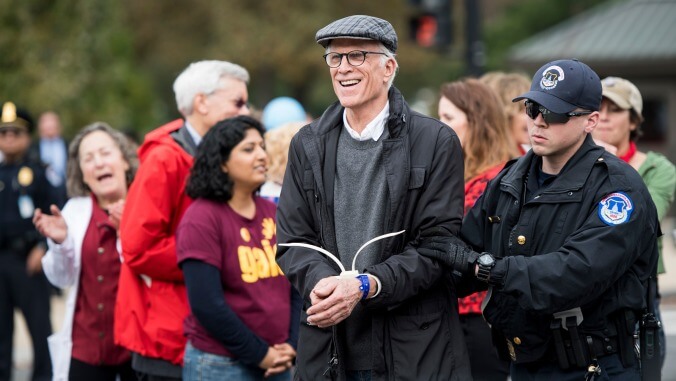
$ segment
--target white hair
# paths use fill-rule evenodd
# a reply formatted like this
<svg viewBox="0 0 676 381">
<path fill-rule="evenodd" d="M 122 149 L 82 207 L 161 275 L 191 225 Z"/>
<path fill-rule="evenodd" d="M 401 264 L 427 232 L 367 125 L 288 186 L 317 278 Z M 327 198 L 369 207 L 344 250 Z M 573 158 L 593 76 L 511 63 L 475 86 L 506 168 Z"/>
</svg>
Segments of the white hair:
<svg viewBox="0 0 676 381">
<path fill-rule="evenodd" d="M 249 83 L 249 74 L 246 69 L 236 64 L 225 61 L 208 60 L 191 63 L 176 79 L 173 85 L 178 110 L 185 116 L 191 115 L 193 111 L 193 101 L 196 95 L 201 94 L 210 94 L 216 91 L 222 86 L 220 82 L 223 77 L 236 79 L 246 83 Z"/>
<path fill-rule="evenodd" d="M 395 77 L 399 70 L 399 65 L 396 59 L 396 54 L 388 49 L 381 41 L 375 41 L 378 45 L 380 52 L 385 53 L 385 55 L 381 55 L 380 61 L 382 66 L 384 66 L 388 59 L 393 59 L 396 65 L 395 70 L 388 82 L 388 88 L 392 86 Z M 331 43 L 329 42 L 325 50 L 325 53 L 329 53 L 333 51 L 331 51 Z"/>
</svg>

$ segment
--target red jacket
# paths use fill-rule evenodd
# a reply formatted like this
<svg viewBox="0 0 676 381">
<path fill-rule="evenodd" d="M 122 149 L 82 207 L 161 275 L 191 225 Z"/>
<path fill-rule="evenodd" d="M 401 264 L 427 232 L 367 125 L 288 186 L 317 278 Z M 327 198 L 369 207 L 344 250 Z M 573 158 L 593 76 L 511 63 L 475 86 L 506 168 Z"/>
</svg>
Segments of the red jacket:
<svg viewBox="0 0 676 381">
<path fill-rule="evenodd" d="M 147 134 L 144 142 L 138 151 L 141 164 L 127 196 L 120 228 L 123 262 L 121 268 L 115 314 L 114 331 L 116 343 L 144 356 L 163 359 L 181 365 L 186 339 L 183 335 L 183 321 L 188 313 L 188 302 L 182 273 L 177 264 L 175 245 L 175 232 L 181 217 L 192 201 L 183 191 L 194 158 L 177 144 L 169 134 L 182 127 L 183 121 L 179 119 L 171 122 Z"/>
</svg>

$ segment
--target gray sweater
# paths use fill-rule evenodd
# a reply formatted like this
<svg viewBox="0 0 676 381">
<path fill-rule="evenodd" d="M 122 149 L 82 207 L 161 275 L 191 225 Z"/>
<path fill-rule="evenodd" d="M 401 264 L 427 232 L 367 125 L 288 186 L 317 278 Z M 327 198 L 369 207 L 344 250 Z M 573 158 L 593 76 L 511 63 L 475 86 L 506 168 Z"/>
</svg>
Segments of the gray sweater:
<svg viewBox="0 0 676 381">
<path fill-rule="evenodd" d="M 388 199 L 386 176 L 382 158 L 383 142 L 389 135 L 386 129 L 378 141 L 369 140 L 357 141 L 343 130 L 340 134 L 337 153 L 337 164 L 335 182 L 334 205 L 335 226 L 339 258 L 347 270 L 351 270 L 353 256 L 365 242 L 384 233 Z M 347 348 L 346 365 L 348 370 L 367 370 L 372 368 L 371 349 L 371 319 L 367 310 L 358 304 L 345 322 Z M 359 254 L 354 268 L 360 272 L 368 266 L 377 263 L 381 256 L 381 243 L 377 242 L 370 245 Z"/>
</svg>

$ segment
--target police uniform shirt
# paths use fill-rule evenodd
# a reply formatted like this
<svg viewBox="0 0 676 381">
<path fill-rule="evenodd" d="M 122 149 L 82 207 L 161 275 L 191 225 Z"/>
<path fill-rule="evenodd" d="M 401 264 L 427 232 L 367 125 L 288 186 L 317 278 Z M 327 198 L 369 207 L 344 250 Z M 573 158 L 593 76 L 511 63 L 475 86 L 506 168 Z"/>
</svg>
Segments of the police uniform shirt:
<svg viewBox="0 0 676 381">
<path fill-rule="evenodd" d="M 49 191 L 51 187 L 46 178 L 44 167 L 32 161 L 26 160 L 12 163 L 4 162 L 0 163 L 0 212 L 0 252 L 10 251 L 14 252 L 19 251 L 26 254 L 42 239 L 32 223 L 33 214 L 35 209 L 49 210 L 49 206 L 52 202 Z"/>
</svg>

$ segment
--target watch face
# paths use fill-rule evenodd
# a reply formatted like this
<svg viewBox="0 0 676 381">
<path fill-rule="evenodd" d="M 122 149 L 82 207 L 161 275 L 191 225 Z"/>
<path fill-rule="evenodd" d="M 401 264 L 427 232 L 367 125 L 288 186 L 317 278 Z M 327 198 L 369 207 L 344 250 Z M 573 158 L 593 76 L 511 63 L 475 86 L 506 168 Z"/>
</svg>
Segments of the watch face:
<svg viewBox="0 0 676 381">
<path fill-rule="evenodd" d="M 486 254 L 481 256 L 478 259 L 478 263 L 483 266 L 489 266 L 493 264 L 494 263 L 494 259 L 489 255 Z"/>
</svg>

